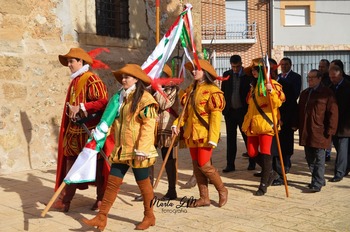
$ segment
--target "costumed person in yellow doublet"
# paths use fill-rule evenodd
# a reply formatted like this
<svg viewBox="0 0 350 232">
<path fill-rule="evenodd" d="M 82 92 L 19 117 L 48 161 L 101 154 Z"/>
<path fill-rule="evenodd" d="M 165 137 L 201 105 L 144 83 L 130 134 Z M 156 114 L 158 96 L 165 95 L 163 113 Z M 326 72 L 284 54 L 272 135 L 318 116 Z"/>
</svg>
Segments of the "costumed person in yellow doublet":
<svg viewBox="0 0 350 232">
<path fill-rule="evenodd" d="M 92 220 L 83 219 L 84 223 L 91 226 L 97 226 L 101 231 L 107 226 L 107 215 L 115 200 L 127 170 L 131 167 L 135 176 L 136 181 L 140 189 L 143 198 L 144 212 L 144 217 L 141 223 L 138 224 L 135 229 L 140 230 L 144 230 L 151 226 L 155 225 L 155 217 L 153 213 L 153 206 L 151 202 L 154 197 L 153 188 L 149 179 L 149 169 L 155 162 L 158 155 L 154 143 L 158 104 L 150 93 L 146 90 L 146 86 L 150 84 L 151 80 L 141 68 L 138 64 L 128 64 L 119 70 L 112 73 L 122 85 L 122 89 L 118 91 L 120 107 L 117 107 L 116 117 L 111 128 L 114 132 L 115 140 L 115 146 L 109 158 L 112 163 L 106 190 L 102 202 L 99 213 Z"/>
<path fill-rule="evenodd" d="M 76 121 L 81 118 L 90 130 L 96 127 L 108 102 L 108 98 L 106 86 L 98 76 L 88 70 L 93 64 L 94 60 L 87 52 L 80 48 L 71 48 L 67 54 L 63 55 L 59 55 L 59 60 L 62 65 L 69 67 L 71 74 L 71 82 L 68 89 L 65 103 L 63 113 L 59 136 L 57 164 L 56 181 L 55 191 L 56 191 L 71 168 L 85 145 L 89 137 L 86 131 Z M 71 201 L 75 195 L 76 189 L 88 189 L 88 183 L 82 183 L 80 184 L 70 184 L 66 186 L 60 194 L 58 199 L 51 207 L 57 210 L 67 212 L 69 211 Z M 95 203 L 91 209 L 96 210 L 101 202 L 103 197 L 109 168 L 103 158 L 99 157 L 97 161 L 97 167 L 95 183 L 97 187 L 97 198 Z"/>
<path fill-rule="evenodd" d="M 260 184 L 258 189 L 254 194 L 257 196 L 263 196 L 267 191 L 267 187 L 271 185 L 273 181 L 278 175 L 272 169 L 271 147 L 273 136 L 275 135 L 274 128 L 273 117 L 279 118 L 279 108 L 285 100 L 285 96 L 282 90 L 282 85 L 272 79 L 268 82 L 263 70 L 265 67 L 262 58 L 253 59 L 251 66 L 244 71 L 253 75 L 254 79 L 251 85 L 251 89 L 247 96 L 248 110 L 244 118 L 242 126 L 242 130 L 247 136 L 247 149 L 249 157 L 253 158 L 262 169 L 262 173 Z M 272 106 L 270 103 L 269 98 L 271 98 Z"/>
<path fill-rule="evenodd" d="M 201 197 L 191 204 L 192 207 L 209 206 L 210 202 L 208 187 L 208 179 L 215 187 L 219 194 L 219 207 L 224 206 L 227 201 L 228 191 L 225 187 L 217 170 L 211 163 L 212 152 L 219 142 L 222 112 L 225 106 L 225 101 L 223 93 L 214 82 L 218 76 L 215 70 L 209 62 L 205 60 L 199 60 L 198 62 L 201 69 L 193 66 L 190 62 L 185 65 L 187 69 L 193 73 L 195 82 L 187 88 L 185 93 L 181 99 L 181 104 L 185 105 L 186 99 L 190 98 L 184 114 L 184 118 L 179 125 L 185 129 L 183 135 L 186 145 L 190 150 L 194 172 Z M 179 134 L 178 119 L 174 121 L 172 129 L 175 134 Z"/>
</svg>

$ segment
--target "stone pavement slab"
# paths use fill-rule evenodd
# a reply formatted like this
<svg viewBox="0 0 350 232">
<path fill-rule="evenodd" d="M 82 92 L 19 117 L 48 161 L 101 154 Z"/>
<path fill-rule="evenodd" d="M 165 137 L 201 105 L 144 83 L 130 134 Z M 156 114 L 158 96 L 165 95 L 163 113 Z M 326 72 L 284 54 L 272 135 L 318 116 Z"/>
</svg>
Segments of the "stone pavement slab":
<svg viewBox="0 0 350 232">
<path fill-rule="evenodd" d="M 339 183 L 329 183 L 318 193 L 309 192 L 307 186 L 311 178 L 305 161 L 303 149 L 296 145 L 292 161 L 293 165 L 291 171 L 287 176 L 288 180 L 289 198 L 286 197 L 284 186 L 269 187 L 266 195 L 259 197 L 253 195 L 259 184 L 259 178 L 253 176 L 254 171 L 247 171 L 248 159 L 241 156 L 244 151 L 243 141 L 239 140 L 239 148 L 236 161 L 236 171 L 222 174 L 221 170 L 226 166 L 225 136 L 213 154 L 213 163 L 219 170 L 225 184 L 229 191 L 229 199 L 227 205 L 221 208 L 217 208 L 218 195 L 213 185 L 209 186 L 212 205 L 208 207 L 196 208 L 176 207 L 182 203 L 181 198 L 199 197 L 197 187 L 190 189 L 180 189 L 186 182 L 192 174 L 190 155 L 187 149 L 180 149 L 178 160 L 179 169 L 177 190 L 179 199 L 162 205 L 157 205 L 154 210 L 156 217 L 156 226 L 152 227 L 147 231 L 230 231 L 267 232 L 276 231 L 280 232 L 305 231 L 324 232 L 328 231 L 341 232 L 350 231 L 350 178 L 346 177 Z M 95 187 L 91 187 L 87 190 L 77 192 L 72 202 L 70 210 L 67 214 L 50 210 L 43 219 L 40 215 L 45 206 L 43 202 L 48 202 L 52 196 L 55 178 L 55 166 L 50 166 L 41 170 L 33 170 L 0 176 L 0 231 L 31 231 L 35 232 L 48 231 L 97 231 L 97 229 L 85 226 L 81 222 L 82 217 L 91 218 L 97 213 L 89 210 L 95 200 Z M 134 197 L 140 193 L 130 169 L 126 175 L 118 197 L 108 216 L 108 224 L 105 231 L 132 231 L 137 223 L 143 219 L 143 207 L 142 202 L 133 202 Z M 156 196 L 160 197 L 166 192 L 167 186 L 165 173 L 155 191 Z M 331 161 L 326 163 L 326 179 L 332 178 L 335 156 L 333 151 Z M 161 165 L 161 157 L 155 167 L 157 175 Z"/>
</svg>

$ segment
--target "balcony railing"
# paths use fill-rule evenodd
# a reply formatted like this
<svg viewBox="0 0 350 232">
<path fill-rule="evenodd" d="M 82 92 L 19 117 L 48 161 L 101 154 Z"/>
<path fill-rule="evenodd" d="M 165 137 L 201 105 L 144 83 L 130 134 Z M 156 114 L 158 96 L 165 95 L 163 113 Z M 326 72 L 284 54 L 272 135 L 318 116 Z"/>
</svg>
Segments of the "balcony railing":
<svg viewBox="0 0 350 232">
<path fill-rule="evenodd" d="M 254 22 L 251 24 L 244 23 L 226 24 L 212 24 L 202 25 L 202 43 L 206 44 L 211 43 L 249 43 L 256 43 L 256 23 Z"/>
</svg>

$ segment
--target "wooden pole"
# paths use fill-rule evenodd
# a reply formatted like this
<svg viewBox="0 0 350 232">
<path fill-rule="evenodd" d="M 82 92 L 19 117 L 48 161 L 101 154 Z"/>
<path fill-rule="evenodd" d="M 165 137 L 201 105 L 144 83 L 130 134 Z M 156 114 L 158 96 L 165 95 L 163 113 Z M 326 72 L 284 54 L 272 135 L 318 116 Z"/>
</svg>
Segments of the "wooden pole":
<svg viewBox="0 0 350 232">
<path fill-rule="evenodd" d="M 280 144 L 278 127 L 277 122 L 276 115 L 274 114 L 272 101 L 269 90 L 268 92 L 267 90 L 267 96 L 269 99 L 269 103 L 272 115 L 273 121 L 274 126 L 273 126 L 275 134 L 278 151 L 280 161 L 282 172 L 284 183 L 286 195 L 286 197 L 289 197 L 288 187 L 283 160 L 281 148 Z M 266 78 L 267 77 L 267 73 L 266 72 L 265 67 L 263 68 L 264 72 Z M 268 61 L 267 61 L 265 62 L 270 62 Z"/>
<path fill-rule="evenodd" d="M 280 145 L 279 137 L 279 133 L 277 125 L 277 120 L 272 107 L 272 102 L 269 91 L 266 92 L 268 92 L 267 95 L 269 99 L 269 103 L 273 119 L 274 129 L 276 140 L 277 146 L 278 148 L 279 158 L 281 165 L 282 172 L 284 183 L 286 193 L 286 197 L 289 197 L 288 187 L 287 182 L 287 180 L 285 172 L 284 165 L 281 148 Z M 259 39 L 261 52 L 262 56 L 261 58 L 263 59 L 263 51 L 261 39 L 258 25 L 257 27 L 258 37 Z M 270 73 L 267 74 L 265 67 L 263 69 L 266 79 L 268 74 L 270 77 Z M 268 60 L 265 60 L 266 64 L 267 64 Z"/>
<path fill-rule="evenodd" d="M 46 206 L 44 210 L 42 211 L 41 216 L 41 217 L 45 217 L 46 213 L 48 212 L 52 205 L 55 201 L 66 185 L 67 184 L 63 181 L 55 193 L 52 197 L 48 204 Z"/>
<path fill-rule="evenodd" d="M 155 189 L 156 189 L 163 172 L 164 172 L 165 166 L 169 157 L 171 151 L 173 147 L 175 141 L 177 137 L 178 136 L 174 134 L 172 137 L 171 143 L 165 156 L 160 170 L 157 178 L 153 187 Z M 178 123 L 177 128 L 178 129 L 180 124 L 183 119 L 184 115 L 193 91 L 194 91 L 196 84 L 196 82 L 195 82 L 193 87 L 189 94 L 188 95 L 185 103 L 181 113 L 178 119 Z"/>
<path fill-rule="evenodd" d="M 158 45 L 160 38 L 160 33 L 159 29 L 160 30 L 159 26 L 160 16 L 160 10 L 159 8 L 160 4 L 160 0 L 156 0 L 156 44 Z"/>
</svg>

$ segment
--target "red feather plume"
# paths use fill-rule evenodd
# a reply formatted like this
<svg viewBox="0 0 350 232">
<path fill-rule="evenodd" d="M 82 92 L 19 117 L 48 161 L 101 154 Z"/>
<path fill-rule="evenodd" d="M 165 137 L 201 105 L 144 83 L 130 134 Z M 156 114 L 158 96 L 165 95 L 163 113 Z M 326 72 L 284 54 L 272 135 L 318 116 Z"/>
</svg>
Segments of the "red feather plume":
<svg viewBox="0 0 350 232">
<path fill-rule="evenodd" d="M 151 85 L 154 90 L 159 92 L 164 98 L 168 100 L 167 96 L 166 95 L 162 89 L 162 86 L 171 86 L 180 85 L 184 80 L 184 78 L 173 78 L 175 77 L 169 78 L 165 78 L 161 77 L 163 78 L 156 78 L 151 81 Z"/>
<path fill-rule="evenodd" d="M 99 54 L 103 52 L 108 52 L 109 54 L 110 50 L 107 48 L 97 48 L 88 52 L 88 53 L 91 57 L 93 61 L 92 65 L 90 66 L 94 69 L 109 69 L 110 67 L 106 64 L 99 60 L 95 59 Z"/>
<path fill-rule="evenodd" d="M 225 81 L 229 79 L 230 76 L 229 75 L 225 77 L 221 77 L 219 76 L 215 79 L 221 81 Z"/>
</svg>

